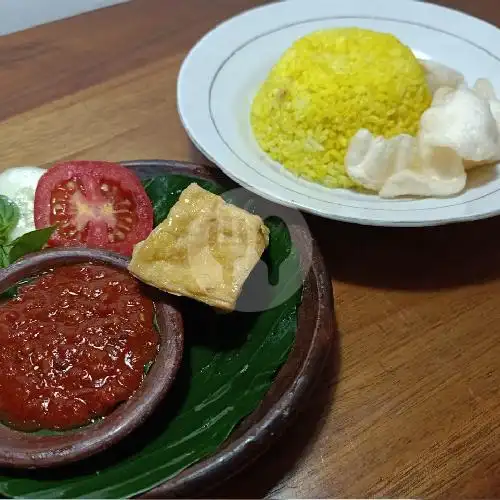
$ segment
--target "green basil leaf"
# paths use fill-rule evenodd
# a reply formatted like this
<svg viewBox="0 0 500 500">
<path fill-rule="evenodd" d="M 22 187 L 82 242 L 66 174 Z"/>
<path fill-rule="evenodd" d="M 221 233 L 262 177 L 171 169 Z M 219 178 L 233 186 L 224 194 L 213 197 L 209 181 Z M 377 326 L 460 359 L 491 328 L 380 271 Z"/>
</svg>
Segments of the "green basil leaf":
<svg viewBox="0 0 500 500">
<path fill-rule="evenodd" d="M 55 229 L 55 225 L 50 227 L 44 228 L 39 230 L 35 230 L 24 234 L 12 242 L 10 245 L 9 258 L 11 264 L 27 254 L 40 251 L 47 243 Z"/>
<path fill-rule="evenodd" d="M 20 213 L 19 209 L 16 204 L 6 197 L 0 194 L 0 244 L 4 244 L 8 239 L 9 234 L 19 221 Z"/>
<path fill-rule="evenodd" d="M 155 361 L 148 361 L 144 366 L 144 373 L 146 376 L 149 372 L 154 362 Z"/>
<path fill-rule="evenodd" d="M 11 287 L 5 291 L 1 294 L 0 295 L 0 300 L 6 300 L 11 299 L 16 297 L 18 293 L 20 287 L 33 281 L 36 278 L 33 278 L 29 277 L 22 280 L 15 285 Z"/>
<path fill-rule="evenodd" d="M 7 245 L 0 245 L 0 267 L 6 267 L 27 254 L 39 251 L 44 247 L 55 229 L 55 226 L 42 229 L 26 233 Z M 10 288 L 1 294 L 0 295 L 0 300 L 10 299 L 16 296 L 20 285 L 27 283 L 26 279 L 25 281 Z"/>
<path fill-rule="evenodd" d="M 154 314 L 153 317 L 153 325 L 154 329 L 158 332 L 160 332 L 160 328 L 158 323 L 158 319 L 156 314 Z"/>
</svg>

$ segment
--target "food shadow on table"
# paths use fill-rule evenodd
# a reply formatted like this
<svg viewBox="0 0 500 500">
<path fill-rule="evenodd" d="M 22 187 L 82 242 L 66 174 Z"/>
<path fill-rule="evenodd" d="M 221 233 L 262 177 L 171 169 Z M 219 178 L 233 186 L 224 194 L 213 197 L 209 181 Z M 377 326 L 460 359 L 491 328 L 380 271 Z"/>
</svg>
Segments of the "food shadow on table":
<svg viewBox="0 0 500 500">
<path fill-rule="evenodd" d="M 495 235 L 500 232 L 500 217 L 433 227 L 413 227 L 409 228 L 364 226 L 322 219 L 308 215 L 307 221 L 326 259 L 328 270 L 334 281 L 381 289 L 396 290 L 430 291 L 491 282 L 500 276 L 500 259 Z"/>
</svg>

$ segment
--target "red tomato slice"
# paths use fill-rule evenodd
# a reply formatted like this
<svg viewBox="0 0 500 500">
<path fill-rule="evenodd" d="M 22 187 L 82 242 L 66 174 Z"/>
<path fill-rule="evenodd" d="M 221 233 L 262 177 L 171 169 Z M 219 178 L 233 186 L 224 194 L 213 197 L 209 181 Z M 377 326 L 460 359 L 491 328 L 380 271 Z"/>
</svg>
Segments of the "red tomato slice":
<svg viewBox="0 0 500 500">
<path fill-rule="evenodd" d="M 153 228 L 153 211 L 151 203 L 138 177 L 127 168 L 114 163 L 97 161 L 74 161 L 56 164 L 43 175 L 38 184 L 35 195 L 35 224 L 38 229 L 56 224 L 57 228 L 49 242 L 49 246 L 86 246 L 96 248 L 102 248 L 126 255 L 131 255 L 134 245 L 148 236 Z"/>
</svg>

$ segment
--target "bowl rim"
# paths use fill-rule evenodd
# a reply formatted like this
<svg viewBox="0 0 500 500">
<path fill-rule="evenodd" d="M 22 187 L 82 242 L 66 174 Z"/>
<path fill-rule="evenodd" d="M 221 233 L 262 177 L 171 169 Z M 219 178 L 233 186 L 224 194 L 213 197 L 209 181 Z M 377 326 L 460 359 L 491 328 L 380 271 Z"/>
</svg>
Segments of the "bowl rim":
<svg viewBox="0 0 500 500">
<path fill-rule="evenodd" d="M 44 468 L 65 465 L 88 457 L 105 450 L 118 442 L 142 424 L 163 399 L 172 385 L 181 362 L 184 344 L 183 320 L 174 297 L 152 291 L 152 296 L 159 328 L 160 346 L 154 363 L 138 389 L 124 402 L 103 419 L 79 428 L 49 435 L 19 431 L 4 425 L 0 425 L 0 466 L 14 468 Z M 6 268 L 0 269 L 0 293 L 24 278 L 35 275 L 47 270 L 66 265 L 90 262 L 102 264 L 126 271 L 130 258 L 108 251 L 82 247 L 52 249 L 30 254 Z"/>
</svg>

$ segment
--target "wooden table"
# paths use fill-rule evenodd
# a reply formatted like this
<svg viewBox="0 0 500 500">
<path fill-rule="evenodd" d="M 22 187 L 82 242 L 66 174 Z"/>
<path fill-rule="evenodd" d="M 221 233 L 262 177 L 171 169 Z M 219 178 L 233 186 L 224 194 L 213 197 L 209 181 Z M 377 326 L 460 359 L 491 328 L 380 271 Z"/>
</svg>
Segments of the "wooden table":
<svg viewBox="0 0 500 500">
<path fill-rule="evenodd" d="M 500 219 L 433 229 L 389 229 L 360 227 L 310 218 L 311 226 L 321 244 L 333 279 L 339 336 L 329 367 L 299 422 L 267 456 L 213 495 L 235 497 L 353 497 L 400 496 L 500 498 L 500 252 L 499 247 Z M 260 2 L 253 0 L 137 0 L 118 6 L 0 38 L 0 169 L 13 164 L 47 164 L 65 158 L 127 159 L 154 158 L 204 160 L 189 143 L 176 113 L 176 80 L 180 62 L 197 39 L 218 22 Z M 500 25 L 500 13 L 496 0 L 447 0 L 439 3 L 459 8 Z"/>
</svg>

